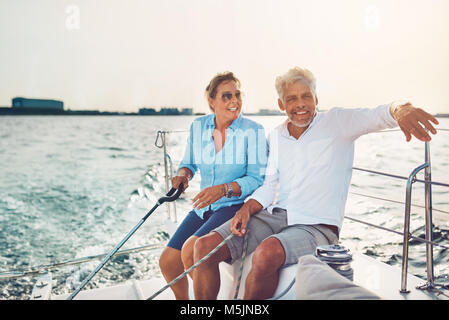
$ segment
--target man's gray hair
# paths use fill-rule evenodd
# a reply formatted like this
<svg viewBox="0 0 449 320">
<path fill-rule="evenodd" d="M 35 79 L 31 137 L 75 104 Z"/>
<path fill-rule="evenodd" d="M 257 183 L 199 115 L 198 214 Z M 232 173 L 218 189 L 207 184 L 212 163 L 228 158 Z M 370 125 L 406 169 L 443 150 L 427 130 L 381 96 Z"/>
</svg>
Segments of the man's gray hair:
<svg viewBox="0 0 449 320">
<path fill-rule="evenodd" d="M 291 69 L 286 73 L 276 78 L 275 85 L 279 98 L 283 101 L 284 89 L 287 85 L 300 81 L 301 81 L 307 85 L 311 90 L 316 97 L 316 80 L 312 72 L 307 69 L 298 67 L 295 67 Z"/>
</svg>

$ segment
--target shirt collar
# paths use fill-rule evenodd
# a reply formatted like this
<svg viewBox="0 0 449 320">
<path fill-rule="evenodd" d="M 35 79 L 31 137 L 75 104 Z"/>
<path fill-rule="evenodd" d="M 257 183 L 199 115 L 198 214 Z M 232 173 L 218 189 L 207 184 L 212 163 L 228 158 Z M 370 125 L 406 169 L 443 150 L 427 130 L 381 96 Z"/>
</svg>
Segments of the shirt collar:
<svg viewBox="0 0 449 320">
<path fill-rule="evenodd" d="M 215 127 L 215 117 L 216 117 L 215 113 L 212 113 L 207 119 L 205 124 L 207 128 L 208 127 Z M 242 115 L 240 114 L 237 119 L 234 120 L 229 127 L 230 128 L 234 131 L 240 127 L 241 119 L 242 119 Z"/>
<path fill-rule="evenodd" d="M 229 127 L 230 128 L 233 130 L 235 130 L 239 128 L 240 126 L 241 121 L 242 117 L 242 116 L 243 115 L 239 114 L 238 118 L 237 118 L 233 121 Z"/>
<path fill-rule="evenodd" d="M 281 132 L 282 135 L 288 138 L 291 137 L 289 132 L 288 129 L 288 125 L 289 121 L 288 116 L 287 118 L 282 125 Z M 303 134 L 310 130 L 316 123 L 321 116 L 321 112 L 319 112 L 317 111 L 312 121 L 309 125 L 305 132 Z"/>
<path fill-rule="evenodd" d="M 207 127 L 214 127 L 215 125 L 215 113 L 213 113 L 209 115 L 206 120 L 205 125 Z"/>
</svg>

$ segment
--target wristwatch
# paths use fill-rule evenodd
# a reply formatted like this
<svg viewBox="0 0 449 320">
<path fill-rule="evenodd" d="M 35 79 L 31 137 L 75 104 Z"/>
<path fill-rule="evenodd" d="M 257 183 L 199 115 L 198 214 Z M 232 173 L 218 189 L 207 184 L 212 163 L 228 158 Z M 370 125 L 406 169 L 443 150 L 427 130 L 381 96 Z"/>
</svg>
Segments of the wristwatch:
<svg viewBox="0 0 449 320">
<path fill-rule="evenodd" d="M 232 187 L 230 183 L 226 183 L 227 187 L 227 192 L 225 196 L 228 198 L 231 198 L 232 197 L 234 193 L 232 189 Z"/>
</svg>

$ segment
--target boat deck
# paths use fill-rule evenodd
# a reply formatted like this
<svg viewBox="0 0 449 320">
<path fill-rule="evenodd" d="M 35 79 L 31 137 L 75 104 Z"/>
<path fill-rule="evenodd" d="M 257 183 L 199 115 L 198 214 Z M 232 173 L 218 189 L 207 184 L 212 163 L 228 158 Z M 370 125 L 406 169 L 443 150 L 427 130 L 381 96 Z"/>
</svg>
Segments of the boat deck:
<svg viewBox="0 0 449 320">
<path fill-rule="evenodd" d="M 366 255 L 355 253 L 351 265 L 354 271 L 354 283 L 368 290 L 377 295 L 382 299 L 391 300 L 437 300 L 449 298 L 448 292 L 432 292 L 416 289 L 417 286 L 423 285 L 425 281 L 409 273 L 407 281 L 407 289 L 411 292 L 406 294 L 400 292 L 401 278 L 401 271 L 398 267 L 388 265 Z M 87 300 L 144 300 L 161 288 L 166 284 L 165 280 L 161 277 L 148 280 L 133 280 L 117 285 L 101 288 L 81 291 L 74 299 Z M 237 285 L 234 279 L 238 278 L 238 273 L 240 269 L 239 261 L 232 266 L 225 263 L 220 264 L 221 281 L 222 285 L 218 299 L 229 300 L 233 299 L 234 293 Z M 282 293 L 289 287 L 296 274 L 297 265 L 292 265 L 283 269 L 281 273 L 278 288 L 275 293 L 275 297 Z M 249 272 L 251 261 L 251 254 L 245 261 L 243 270 L 242 283 L 240 287 L 238 298 L 242 298 L 244 289 L 244 280 Z M 295 286 L 300 285 L 296 283 L 279 299 L 296 299 Z M 174 296 L 169 288 L 154 299 L 156 300 L 173 300 Z M 53 296 L 50 298 L 56 300 L 66 299 L 70 294 L 63 295 Z M 193 300 L 192 282 L 189 277 L 190 289 L 190 294 Z"/>
</svg>

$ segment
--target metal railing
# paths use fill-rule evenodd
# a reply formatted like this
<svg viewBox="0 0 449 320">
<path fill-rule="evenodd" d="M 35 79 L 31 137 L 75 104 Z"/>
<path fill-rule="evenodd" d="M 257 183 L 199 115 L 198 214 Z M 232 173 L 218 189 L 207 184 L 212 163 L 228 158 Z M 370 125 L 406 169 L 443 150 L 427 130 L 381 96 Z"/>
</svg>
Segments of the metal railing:
<svg viewBox="0 0 449 320">
<path fill-rule="evenodd" d="M 158 131 L 157 136 L 155 142 L 155 146 L 163 149 L 164 168 L 165 174 L 164 178 L 165 182 L 165 190 L 167 193 L 170 189 L 170 181 L 174 174 L 173 167 L 173 162 L 170 156 L 167 151 L 166 134 L 170 133 L 181 132 L 189 132 L 184 130 L 180 130 L 176 131 Z M 174 201 L 166 203 L 167 208 L 168 218 L 172 220 L 176 223 L 177 221 L 176 205 Z M 171 205 L 173 208 L 173 216 L 172 218 L 171 211 Z"/>
<path fill-rule="evenodd" d="M 356 170 L 407 180 L 406 189 L 405 206 L 404 225 L 404 229 L 403 233 L 381 227 L 349 217 L 345 217 L 356 222 L 359 222 L 399 234 L 403 235 L 403 253 L 401 273 L 401 284 L 400 293 L 410 293 L 407 289 L 407 276 L 408 262 L 409 240 L 412 238 L 425 243 L 426 245 L 426 258 L 427 282 L 417 289 L 434 289 L 437 285 L 434 281 L 434 272 L 433 249 L 434 244 L 449 250 L 447 246 L 436 244 L 433 242 L 432 203 L 432 192 L 431 187 L 434 185 L 449 187 L 449 184 L 431 181 L 431 172 L 430 143 L 425 141 L 425 163 L 419 166 L 412 171 L 409 177 L 405 177 L 377 171 L 353 167 Z M 425 183 L 425 239 L 414 237 L 409 233 L 410 225 L 410 213 L 412 204 L 411 200 L 412 194 L 412 185 L 417 182 Z M 417 179 L 416 175 L 424 169 L 424 180 Z M 442 210 L 437 210 L 441 212 L 448 213 Z M 386 200 L 387 199 L 377 198 L 378 199 Z M 387 201 L 398 202 L 392 200 Z M 362 196 L 367 195 L 358 194 Z"/>
</svg>

